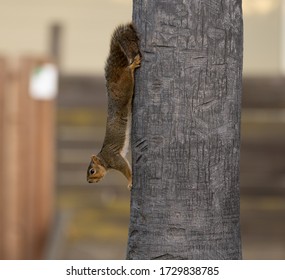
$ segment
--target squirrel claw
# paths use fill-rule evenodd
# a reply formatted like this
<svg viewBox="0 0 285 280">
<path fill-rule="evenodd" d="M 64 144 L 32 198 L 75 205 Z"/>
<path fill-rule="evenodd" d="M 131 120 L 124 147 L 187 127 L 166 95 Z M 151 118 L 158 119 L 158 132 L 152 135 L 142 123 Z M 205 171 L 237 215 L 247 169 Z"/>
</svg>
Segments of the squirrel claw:
<svg viewBox="0 0 285 280">
<path fill-rule="evenodd" d="M 131 184 L 127 184 L 129 185 L 127 186 L 129 191 L 133 190 L 132 189 L 132 183 L 129 183 Z"/>
</svg>

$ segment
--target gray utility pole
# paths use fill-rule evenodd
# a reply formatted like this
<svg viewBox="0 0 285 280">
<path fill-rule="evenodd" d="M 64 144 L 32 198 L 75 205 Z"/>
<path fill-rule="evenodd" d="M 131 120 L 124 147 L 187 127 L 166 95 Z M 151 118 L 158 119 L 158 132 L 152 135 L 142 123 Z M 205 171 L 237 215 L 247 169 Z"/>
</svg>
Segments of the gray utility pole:
<svg viewBox="0 0 285 280">
<path fill-rule="evenodd" d="M 241 0 L 133 0 L 133 19 L 141 38 L 142 64 L 136 75 L 132 130 L 133 176 L 134 183 L 131 198 L 131 212 L 127 255 L 128 259 L 241 259 L 239 175 L 240 141 L 240 121 L 242 82 L 243 29 Z"/>
</svg>

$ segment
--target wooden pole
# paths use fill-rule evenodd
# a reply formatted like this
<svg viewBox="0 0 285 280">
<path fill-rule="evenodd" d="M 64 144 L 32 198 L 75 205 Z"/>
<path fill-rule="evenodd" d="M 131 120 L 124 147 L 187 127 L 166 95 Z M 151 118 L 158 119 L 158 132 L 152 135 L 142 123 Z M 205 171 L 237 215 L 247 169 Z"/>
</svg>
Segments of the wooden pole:
<svg viewBox="0 0 285 280">
<path fill-rule="evenodd" d="M 202 1 L 187 1 L 173 0 L 155 1 L 147 0 L 143 1 L 133 0 L 133 20 L 137 28 L 141 41 L 142 64 L 136 73 L 135 93 L 133 103 L 132 144 L 133 187 L 131 195 L 131 213 L 127 259 L 241 259 L 241 249 L 239 207 L 239 175 L 240 129 L 243 41 L 242 4 L 240 0 Z"/>
<path fill-rule="evenodd" d="M 60 23 L 56 23 L 52 25 L 50 29 L 50 47 L 49 54 L 59 67 L 60 67 L 61 63 L 61 57 L 62 31 L 62 26 Z"/>
</svg>

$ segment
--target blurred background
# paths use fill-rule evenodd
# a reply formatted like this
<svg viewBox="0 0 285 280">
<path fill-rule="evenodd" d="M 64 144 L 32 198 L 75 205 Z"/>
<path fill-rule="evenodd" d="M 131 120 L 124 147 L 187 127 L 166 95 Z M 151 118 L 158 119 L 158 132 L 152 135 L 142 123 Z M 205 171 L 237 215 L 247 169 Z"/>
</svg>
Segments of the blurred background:
<svg viewBox="0 0 285 280">
<path fill-rule="evenodd" d="M 68 4 L 63 0 L 8 0 L 0 0 L 0 200 L 0 259 L 125 259 L 129 218 L 129 203 L 130 195 L 126 188 L 126 181 L 120 174 L 113 172 L 98 185 L 86 184 L 86 171 L 90 156 L 98 152 L 104 137 L 106 117 L 106 94 L 103 70 L 108 51 L 110 36 L 115 26 L 130 20 L 132 16 L 132 0 L 69 0 Z M 241 217 L 243 253 L 245 259 L 285 259 L 285 40 L 285 0 L 243 0 L 244 24 L 244 66 L 241 163 Z M 39 80 L 54 85 L 47 90 L 38 86 Z M 58 90 L 58 97 L 53 97 Z M 58 70 L 53 66 L 58 64 Z"/>
</svg>

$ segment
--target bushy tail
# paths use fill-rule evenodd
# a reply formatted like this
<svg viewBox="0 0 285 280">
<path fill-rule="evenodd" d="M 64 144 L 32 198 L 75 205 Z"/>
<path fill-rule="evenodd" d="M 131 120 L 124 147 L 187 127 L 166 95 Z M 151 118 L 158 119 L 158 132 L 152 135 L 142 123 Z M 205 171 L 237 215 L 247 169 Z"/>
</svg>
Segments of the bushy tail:
<svg viewBox="0 0 285 280">
<path fill-rule="evenodd" d="M 127 58 L 130 64 L 131 64 L 134 59 L 138 54 L 141 55 L 140 53 L 139 46 L 139 39 L 135 28 L 133 24 L 129 23 L 130 24 L 122 25 L 118 26 L 115 30 L 112 37 L 111 44 L 111 49 L 119 46 L 124 54 Z"/>
</svg>

